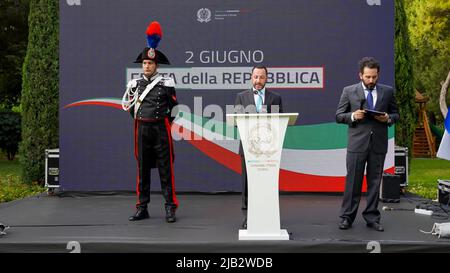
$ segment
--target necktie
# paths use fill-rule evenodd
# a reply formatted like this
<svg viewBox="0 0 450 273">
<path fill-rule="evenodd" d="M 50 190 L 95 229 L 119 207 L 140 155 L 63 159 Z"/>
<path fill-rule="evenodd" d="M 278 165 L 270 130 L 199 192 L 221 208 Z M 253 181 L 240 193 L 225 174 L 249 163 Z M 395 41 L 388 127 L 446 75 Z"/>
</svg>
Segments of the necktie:
<svg viewBox="0 0 450 273">
<path fill-rule="evenodd" d="M 373 90 L 368 89 L 367 101 L 369 109 L 372 110 L 374 110 L 373 97 L 372 92 Z"/>
<path fill-rule="evenodd" d="M 262 107 L 263 101 L 262 95 L 261 91 L 257 91 L 258 99 L 257 98 L 256 109 L 259 114 L 260 112 Z"/>
</svg>

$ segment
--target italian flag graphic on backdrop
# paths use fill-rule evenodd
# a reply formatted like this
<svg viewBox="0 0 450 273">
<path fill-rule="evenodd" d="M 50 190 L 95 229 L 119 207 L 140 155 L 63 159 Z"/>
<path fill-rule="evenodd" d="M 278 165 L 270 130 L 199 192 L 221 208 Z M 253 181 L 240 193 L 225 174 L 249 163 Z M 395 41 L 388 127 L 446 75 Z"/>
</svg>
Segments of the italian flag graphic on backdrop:
<svg viewBox="0 0 450 273">
<path fill-rule="evenodd" d="M 289 126 L 284 141 L 280 171 L 280 191 L 325 192 L 338 192 L 343 191 L 345 186 L 346 164 L 347 126 L 333 122 L 309 125 Z M 181 112 L 172 125 L 172 131 L 177 134 L 210 158 L 220 164 L 237 173 L 241 173 L 240 157 L 238 153 L 239 137 L 236 128 L 219 121 L 210 122 L 209 118 L 203 118 L 189 113 Z M 66 108 L 84 105 L 98 105 L 116 108 L 122 110 L 121 99 L 117 98 L 95 98 L 74 102 L 63 107 Z M 388 130 L 389 146 L 384 168 L 385 172 L 394 173 L 394 126 Z M 366 184 L 364 180 L 364 192 L 366 189 Z"/>
</svg>

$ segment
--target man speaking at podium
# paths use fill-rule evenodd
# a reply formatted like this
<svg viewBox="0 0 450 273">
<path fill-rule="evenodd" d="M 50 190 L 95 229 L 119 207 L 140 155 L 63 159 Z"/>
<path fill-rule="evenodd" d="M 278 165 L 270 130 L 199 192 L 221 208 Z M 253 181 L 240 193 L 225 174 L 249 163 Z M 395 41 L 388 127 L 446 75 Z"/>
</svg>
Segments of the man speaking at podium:
<svg viewBox="0 0 450 273">
<path fill-rule="evenodd" d="M 344 88 L 339 103 L 336 114 L 336 123 L 348 124 L 348 141 L 346 162 L 347 172 L 345 188 L 341 211 L 339 229 L 349 229 L 356 217 L 361 196 L 361 192 L 364 174 L 366 167 L 367 187 L 367 205 L 362 214 L 369 228 L 379 231 L 385 231 L 380 222 L 380 213 L 378 209 L 379 190 L 388 146 L 388 127 L 394 124 L 399 118 L 393 87 L 377 83 L 379 76 L 380 65 L 374 58 L 366 57 L 359 61 L 359 75 L 361 82 Z"/>
<path fill-rule="evenodd" d="M 252 74 L 251 79 L 253 87 L 237 94 L 235 102 L 235 112 L 243 114 L 244 113 L 283 113 L 281 96 L 265 88 L 268 76 L 268 72 L 266 66 L 255 66 L 252 70 Z M 248 183 L 247 179 L 246 166 L 242 145 L 240 143 L 239 152 L 241 158 L 242 174 L 242 210 L 244 214 L 244 220 L 242 226 L 245 230 L 247 227 L 247 219 L 246 215 L 248 200 Z"/>
</svg>

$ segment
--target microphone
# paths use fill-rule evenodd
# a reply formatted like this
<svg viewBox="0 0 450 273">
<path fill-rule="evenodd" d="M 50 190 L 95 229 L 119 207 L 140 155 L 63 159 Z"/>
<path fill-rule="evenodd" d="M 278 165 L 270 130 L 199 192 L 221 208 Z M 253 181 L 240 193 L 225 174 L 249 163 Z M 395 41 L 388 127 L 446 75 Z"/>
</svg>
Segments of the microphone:
<svg viewBox="0 0 450 273">
<path fill-rule="evenodd" d="M 252 92 L 256 95 L 259 93 L 257 92 L 259 91 L 255 90 Z"/>
<path fill-rule="evenodd" d="M 366 101 L 366 99 L 362 99 L 360 103 L 360 108 L 358 109 L 363 110 L 363 107 Z"/>
</svg>

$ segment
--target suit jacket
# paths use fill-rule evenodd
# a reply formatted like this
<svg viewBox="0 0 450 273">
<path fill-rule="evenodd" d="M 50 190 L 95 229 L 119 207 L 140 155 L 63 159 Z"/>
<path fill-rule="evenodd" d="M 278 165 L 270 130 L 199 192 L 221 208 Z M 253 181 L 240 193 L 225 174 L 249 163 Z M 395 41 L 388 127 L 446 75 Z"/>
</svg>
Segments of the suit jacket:
<svg viewBox="0 0 450 273">
<path fill-rule="evenodd" d="M 387 113 L 390 118 L 390 122 L 384 123 L 378 121 L 366 114 L 363 120 L 351 122 L 351 113 L 359 109 L 363 103 L 363 108 L 368 108 L 362 83 L 361 82 L 350 86 L 344 87 L 336 113 L 336 122 L 341 123 L 348 124 L 348 141 L 347 152 L 364 152 L 368 149 L 371 136 L 372 138 L 374 153 L 387 153 L 388 141 L 388 127 L 394 124 L 399 118 L 399 114 L 395 98 L 395 93 L 393 88 L 389 86 L 380 84 L 376 84 L 377 94 L 377 99 L 374 110 Z"/>
<path fill-rule="evenodd" d="M 237 94 L 235 102 L 235 113 L 256 113 L 256 106 L 253 92 L 252 88 L 244 91 Z M 283 113 L 282 102 L 281 96 L 278 94 L 270 91 L 266 88 L 264 96 L 264 102 L 263 107 L 265 106 L 267 109 L 267 113 L 277 112 L 279 113 Z M 242 143 L 240 143 L 239 150 L 239 155 L 243 155 Z M 280 107 L 277 110 L 274 106 Z"/>
<path fill-rule="evenodd" d="M 250 89 L 244 91 L 237 94 L 235 102 L 235 113 L 256 113 L 256 108 L 253 91 L 254 90 Z M 281 96 L 278 94 L 270 91 L 266 89 L 265 94 L 263 107 L 267 107 L 267 113 L 277 112 L 273 106 L 279 106 L 278 113 L 283 113 Z"/>
</svg>

